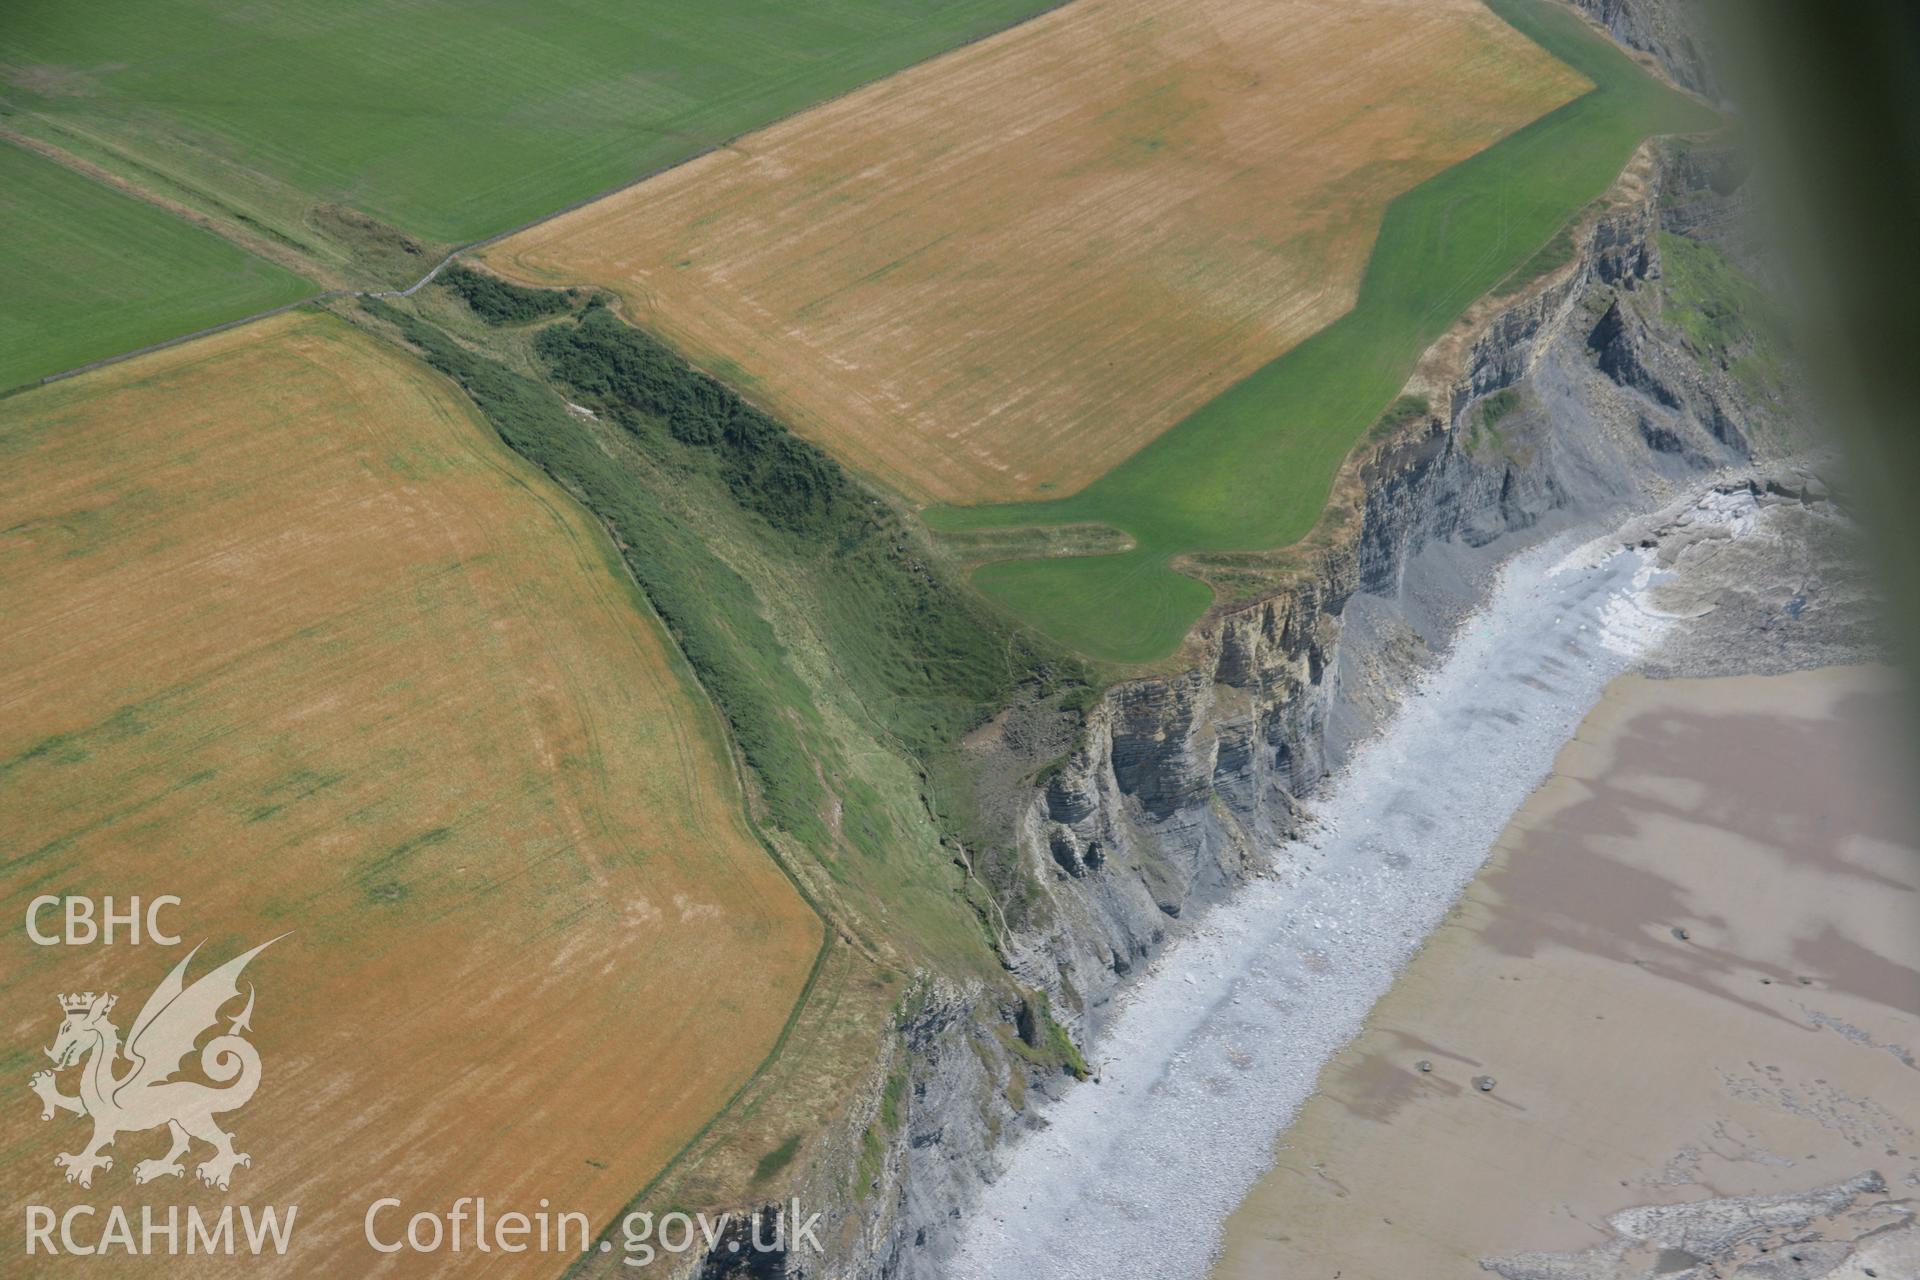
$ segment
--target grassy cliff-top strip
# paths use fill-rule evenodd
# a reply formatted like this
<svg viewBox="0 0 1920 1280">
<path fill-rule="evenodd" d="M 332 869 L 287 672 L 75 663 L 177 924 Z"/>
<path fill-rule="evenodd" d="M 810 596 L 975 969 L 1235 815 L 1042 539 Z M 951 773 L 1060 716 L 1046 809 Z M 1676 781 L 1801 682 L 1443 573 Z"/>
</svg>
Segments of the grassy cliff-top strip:
<svg viewBox="0 0 1920 1280">
<path fill-rule="evenodd" d="M 525 284 L 585 283 L 620 293 L 625 309 L 706 367 L 749 382 L 755 399 L 857 470 L 913 500 L 966 504 L 1054 499 L 1078 491 L 1242 377 L 1330 322 L 1351 305 L 1381 213 L 1392 198 L 1589 89 L 1589 82 L 1473 1 L 1341 5 L 1308 0 L 1103 0 L 1067 5 L 1018 30 L 886 80 L 489 248 L 486 261 Z"/>
<path fill-rule="evenodd" d="M 911 522 L 848 476 L 833 460 L 660 343 L 597 305 L 532 330 L 476 330 L 473 336 L 516 347 L 517 369 L 453 337 L 411 309 L 369 301 L 361 304 L 466 388 L 510 446 L 554 476 L 607 526 L 631 571 L 725 716 L 761 798 L 763 820 L 776 844 L 808 861 L 822 891 L 852 904 L 847 928 L 907 953 L 995 973 L 999 967 L 964 883 L 978 873 L 997 891 L 1021 868 L 1011 838 L 974 811 L 962 738 L 1017 697 L 1051 698 L 1064 707 L 1088 688 L 1079 662 L 1012 628 L 932 557 Z"/>
<path fill-rule="evenodd" d="M 479 316 L 489 324 L 497 326 L 524 324 L 558 315 L 572 309 L 576 296 L 575 292 L 522 287 L 459 262 L 451 262 L 437 275 L 436 280 L 454 292 Z"/>
<path fill-rule="evenodd" d="M 1593 82 L 1593 90 L 1398 198 L 1387 210 L 1355 307 L 1339 320 L 1215 399 L 1078 495 L 1061 501 L 929 510 L 927 522 L 939 531 L 1105 523 L 1135 537 L 1137 547 L 1122 555 L 996 561 L 975 571 L 973 583 L 1014 617 L 1083 655 L 1119 662 L 1146 662 L 1170 653 L 1214 598 L 1207 585 L 1173 571 L 1170 561 L 1183 553 L 1253 551 L 1287 546 L 1314 527 L 1342 461 L 1398 393 L 1419 357 L 1471 304 L 1547 248 L 1566 223 L 1605 191 L 1643 140 L 1652 135 L 1706 130 L 1718 122 L 1711 110 L 1660 83 L 1573 12 L 1548 0 L 1488 0 L 1501 17 Z"/>
</svg>

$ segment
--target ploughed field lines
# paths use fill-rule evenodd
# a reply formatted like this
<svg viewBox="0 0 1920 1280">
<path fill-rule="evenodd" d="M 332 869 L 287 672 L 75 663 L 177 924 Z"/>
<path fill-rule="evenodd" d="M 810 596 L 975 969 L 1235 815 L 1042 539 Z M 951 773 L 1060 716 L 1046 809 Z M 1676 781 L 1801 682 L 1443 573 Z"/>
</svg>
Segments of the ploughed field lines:
<svg viewBox="0 0 1920 1280">
<path fill-rule="evenodd" d="M 493 266 L 529 282 L 594 282 L 620 290 L 633 317 L 748 389 L 859 468 L 920 499 L 965 503 L 1063 495 L 1083 487 L 1250 371 L 1350 307 L 1382 209 L 1398 193 L 1583 91 L 1586 83 L 1472 0 L 1354 5 L 1323 0 L 1081 0 L 1016 29 L 797 116 L 629 190 L 515 236 L 487 253 Z"/>
<path fill-rule="evenodd" d="M 635 322 L 657 329 L 862 470 L 934 505 L 927 519 L 939 531 L 1110 525 L 1126 553 L 1001 560 L 976 570 L 974 584 L 1021 620 L 1090 657 L 1136 663 L 1168 654 L 1214 598 L 1209 586 L 1172 568 L 1181 554 L 1284 547 L 1314 527 L 1342 460 L 1402 387 L 1421 351 L 1604 191 L 1648 135 L 1710 127 L 1713 113 L 1656 81 L 1598 32 L 1552 0 L 1367 4 L 1086 0 L 744 139 L 736 146 L 508 239 L 487 253 L 492 266 L 531 283 L 592 282 L 620 290 Z"/>
<path fill-rule="evenodd" d="M 56 164 L 0 142 L 0 208 L 9 235 L 0 245 L 0 390 L 318 294 L 323 287 L 390 289 L 414 282 L 453 246 L 485 238 L 613 188 L 846 90 L 1028 17 L 1048 0 L 946 0 L 935 6 L 868 0 L 798 4 L 775 0 L 573 0 L 569 3 L 335 0 L 320 8 L 300 0 L 155 0 L 87 6 L 20 0 L 0 23 L 0 136 L 49 150 L 86 175 L 37 173 Z M 292 270 L 282 270 L 187 225 L 192 217 Z"/>
<path fill-rule="evenodd" d="M 369 215 L 421 240 L 455 243 L 494 234 L 672 163 L 738 134 L 1031 15 L 1045 0 L 957 0 L 932 6 L 873 0 L 794 4 L 781 0 L 574 0 L 570 3 L 336 0 L 322 10 L 298 0 L 260 0 L 240 10 L 222 0 L 144 0 L 80 10 L 64 4 L 26 3 L 0 29 L 0 87 L 15 110 L 12 126 L 98 157 L 117 157 L 183 189 L 201 192 L 295 239 L 327 234 L 331 204 Z"/>
<path fill-rule="evenodd" d="M 366 1264 L 359 1214 L 385 1194 L 434 1208 L 475 1193 L 524 1209 L 544 1197 L 605 1222 L 724 1105 L 776 1044 L 822 940 L 820 923 L 749 830 L 718 722 L 596 525 L 535 470 L 504 450 L 460 393 L 411 358 L 326 315 L 290 313 L 0 401 L 0 768 L 0 905 L 18 921 L 35 893 L 179 895 L 171 920 L 214 961 L 292 929 L 247 970 L 259 993 L 252 1026 L 265 1068 L 260 1093 L 228 1122 L 254 1163 L 234 1176 L 246 1201 L 302 1206 L 289 1274 L 346 1274 Z M 180 954 L 121 947 L 68 951 L 35 947 L 16 929 L 1 940 L 0 1010 L 17 1046 L 48 1041 L 57 989 L 114 989 L 126 1018 Z M 53 1153 L 76 1138 L 23 1105 L 0 1131 L 0 1197 L 15 1216 L 46 1197 Z M 91 1194 L 119 1203 L 170 1203 L 175 1185 L 132 1186 L 132 1163 L 165 1147 L 163 1134 L 126 1134 Z"/>
<path fill-rule="evenodd" d="M 1717 122 L 1711 110 L 1661 84 L 1568 9 L 1548 0 L 1488 0 L 1500 17 L 1593 82 L 1592 90 L 1397 198 L 1386 212 L 1353 308 L 1306 341 L 1241 381 L 1082 492 L 1062 501 L 933 511 L 929 521 L 941 529 L 1107 522 L 1137 538 L 1137 547 L 1124 555 L 997 562 L 976 571 L 975 584 L 1024 620 L 1089 655 L 1121 661 L 1151 660 L 1171 651 L 1212 600 L 1210 588 L 1170 567 L 1174 557 L 1190 552 L 1260 550 L 1285 546 L 1308 534 L 1318 519 L 1343 459 L 1404 385 L 1419 357 L 1476 299 L 1498 285 L 1610 185 L 1638 145 L 1651 135 L 1709 128 Z"/>
</svg>

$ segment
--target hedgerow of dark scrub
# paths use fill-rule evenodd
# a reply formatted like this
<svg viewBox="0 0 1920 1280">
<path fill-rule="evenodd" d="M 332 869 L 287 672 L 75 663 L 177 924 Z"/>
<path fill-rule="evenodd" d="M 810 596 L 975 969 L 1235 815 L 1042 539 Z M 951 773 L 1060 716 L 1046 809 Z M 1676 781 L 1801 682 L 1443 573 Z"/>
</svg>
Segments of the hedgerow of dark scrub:
<svg viewBox="0 0 1920 1280">
<path fill-rule="evenodd" d="M 743 756 L 761 782 L 772 822 L 808 842 L 826 838 L 819 816 L 823 806 L 808 756 L 785 709 L 811 704 L 781 658 L 778 644 L 758 610 L 750 585 L 702 552 L 694 536 L 662 512 L 645 488 L 625 480 L 578 426 L 555 391 L 461 346 L 432 325 L 374 299 L 360 304 L 371 314 L 396 326 L 432 366 L 461 383 L 508 446 L 547 472 L 607 524 L 633 574 L 729 722 Z"/>
<path fill-rule="evenodd" d="M 1077 663 L 1040 650 L 960 589 L 943 581 L 888 506 L 860 490 L 833 459 L 646 334 L 595 306 L 576 322 L 542 330 L 535 347 L 573 396 L 611 416 L 678 463 L 712 470 L 738 504 L 804 546 L 816 571 L 832 576 L 835 589 L 821 594 L 834 608 L 817 621 L 831 633 L 835 657 L 904 743 L 921 752 L 949 747 L 1004 703 L 1018 683 L 1038 680 L 1079 695 L 1084 689 Z"/>
<path fill-rule="evenodd" d="M 436 367 L 462 383 L 509 446 L 545 470 L 606 523 L 635 578 L 724 715 L 757 783 L 768 822 L 808 846 L 836 880 L 865 873 L 836 863 L 836 835 L 878 867 L 910 845 L 897 824 L 930 818 L 942 844 L 968 851 L 964 860 L 996 895 L 998 911 L 975 901 L 971 948 L 989 947 L 1000 916 L 1041 909 L 1009 832 L 995 829 L 977 810 L 959 740 L 1019 694 L 1084 708 L 1094 695 L 1080 664 L 1018 634 L 973 595 L 943 579 L 899 514 L 848 477 L 833 460 L 648 336 L 591 303 L 578 319 L 563 318 L 533 336 L 533 353 L 553 370 L 554 387 L 477 354 L 410 312 L 371 302 L 367 311 L 392 325 Z M 846 748 L 822 716 L 807 668 L 770 625 L 769 589 L 805 602 L 806 625 L 878 739 L 911 763 L 919 791 L 910 819 L 893 799 L 871 793 L 847 767 Z M 706 538 L 749 547 L 748 562 L 779 570 L 756 588 Z M 589 425 L 566 411 L 568 399 L 595 410 L 604 426 Z M 912 918 L 894 902 L 887 909 L 915 931 L 948 926 Z M 960 906 L 952 890 L 942 890 L 939 913 Z M 628 456 L 607 448 L 607 432 L 623 437 Z"/>
<path fill-rule="evenodd" d="M 715 475 L 739 507 L 765 521 L 773 538 L 784 539 L 816 587 L 812 620 L 861 703 L 918 763 L 925 805 L 944 834 L 969 852 L 956 861 L 986 882 L 999 903 L 998 915 L 1018 926 L 1044 904 L 1008 833 L 992 830 L 975 808 L 971 778 L 957 751 L 959 739 L 1012 699 L 1018 687 L 1040 687 L 1083 709 L 1093 693 L 1076 662 L 1038 646 L 1028 633 L 1016 633 L 970 594 L 940 577 L 893 510 L 857 486 L 831 458 L 645 333 L 592 304 L 578 320 L 541 330 L 535 349 L 571 397 L 618 421 L 669 465 Z"/>
<path fill-rule="evenodd" d="M 497 326 L 523 323 L 559 314 L 572 309 L 578 297 L 577 291 L 525 288 L 487 273 L 476 271 L 458 262 L 448 264 L 435 279 L 463 299 L 472 310 L 488 323 Z"/>
<path fill-rule="evenodd" d="M 734 499 L 784 530 L 819 534 L 843 523 L 853 496 L 839 465 L 713 379 L 694 369 L 679 356 L 598 306 L 591 306 L 578 324 L 553 326 L 540 332 L 535 348 L 555 375 L 579 396 L 607 410 L 630 429 L 643 430 L 649 420 L 664 426 L 675 441 L 711 452 Z"/>
</svg>

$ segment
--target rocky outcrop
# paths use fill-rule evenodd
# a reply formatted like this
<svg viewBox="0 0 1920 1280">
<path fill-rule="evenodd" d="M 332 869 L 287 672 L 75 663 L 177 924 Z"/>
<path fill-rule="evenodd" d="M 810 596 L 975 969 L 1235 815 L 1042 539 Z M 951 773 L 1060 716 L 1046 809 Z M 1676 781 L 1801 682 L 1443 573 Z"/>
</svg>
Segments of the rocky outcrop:
<svg viewBox="0 0 1920 1280">
<path fill-rule="evenodd" d="M 1169 942 L 1250 875 L 1301 873 L 1285 863 L 1287 841 L 1309 817 L 1314 792 L 1353 744 L 1377 726 L 1478 600 L 1498 562 L 1527 545 L 1568 530 L 1598 531 L 1664 505 L 1714 471 L 1789 447 L 1780 425 L 1784 410 L 1662 320 L 1661 231 L 1716 241 L 1738 222 L 1737 174 L 1697 150 L 1647 152 L 1629 170 L 1605 207 L 1577 230 L 1575 259 L 1517 296 L 1486 304 L 1429 354 L 1413 384 L 1436 411 L 1351 465 L 1341 481 L 1357 514 L 1312 548 L 1285 591 L 1208 617 L 1188 644 L 1185 670 L 1110 688 L 1071 739 L 1011 712 L 975 736 L 1012 792 L 1019 854 L 1041 900 L 1001 936 L 1002 955 L 1024 997 L 1010 1001 L 1001 987 L 929 985 L 878 1074 L 906 1068 L 911 1082 L 882 1160 L 859 1159 L 863 1183 L 834 1208 L 829 1256 L 790 1260 L 790 1275 L 935 1277 L 1006 1142 L 1044 1124 L 1045 1101 L 1072 1086 L 1080 1046 L 1097 1080 L 1100 1034 L 1114 995 Z M 1796 612 L 1778 617 L 1782 663 L 1797 661 Z M 855 1117 L 848 1141 L 871 1128 L 871 1117 Z"/>
<path fill-rule="evenodd" d="M 1615 40 L 1629 48 L 1652 55 L 1675 83 L 1711 98 L 1718 95 L 1718 85 L 1712 73 L 1706 49 L 1706 17 L 1695 0 L 1571 0 L 1574 5 L 1608 30 Z"/>
<path fill-rule="evenodd" d="M 1562 530 L 1659 504 L 1691 476 L 1749 457 L 1756 411 L 1722 377 L 1667 339 L 1658 326 L 1658 181 L 1585 229 L 1583 251 L 1570 270 L 1487 318 L 1446 389 L 1446 411 L 1363 465 L 1363 517 L 1291 591 L 1203 624 L 1196 667 L 1180 675 L 1118 685 L 1091 715 L 1085 739 L 1028 809 L 1023 839 L 1054 893 L 1054 926 L 1018 941 L 1015 968 L 1037 986 L 1050 986 L 1056 970 L 1089 998 L 1080 1030 L 1096 1033 L 1105 987 L 1163 940 L 1176 921 L 1253 870 L 1294 830 L 1304 801 L 1363 724 L 1350 715 L 1392 675 L 1368 674 L 1395 622 L 1419 635 L 1430 652 L 1478 597 L 1485 572 L 1523 544 Z M 1369 619 L 1363 644 L 1354 645 L 1345 624 L 1356 611 Z M 1085 869 L 1088 849 L 1100 851 L 1098 871 Z"/>
<path fill-rule="evenodd" d="M 1629 1208 L 1606 1219 L 1607 1242 L 1577 1253 L 1524 1253 L 1482 1260 L 1482 1268 L 1507 1280 L 1620 1280 L 1655 1275 L 1676 1280 L 1711 1280 L 1725 1276 L 1762 1280 L 1843 1280 L 1850 1277 L 1911 1277 L 1920 1265 L 1920 1231 L 1911 1202 L 1890 1193 L 1884 1177 L 1869 1170 L 1846 1181 L 1795 1194 L 1739 1196 Z"/>
<path fill-rule="evenodd" d="M 1206 620 L 1189 649 L 1197 658 L 1184 673 L 1116 685 L 1090 713 L 1077 744 L 1027 797 L 1017 823 L 1022 854 L 1048 899 L 1032 925 L 1002 942 L 1006 960 L 1021 985 L 1041 993 L 1068 1035 L 1096 1057 L 1105 1010 L 1125 979 L 1239 881 L 1270 871 L 1320 782 L 1354 741 L 1369 732 L 1475 602 L 1496 562 L 1534 540 L 1657 507 L 1705 471 L 1748 458 L 1769 410 L 1666 333 L 1658 322 L 1662 209 L 1710 217 L 1713 173 L 1671 160 L 1643 160 L 1613 206 L 1581 229 L 1575 262 L 1525 293 L 1483 313 L 1455 342 L 1428 399 L 1443 410 L 1360 464 L 1361 518 L 1322 549 L 1286 592 Z M 1057 1066 L 1043 1069 L 1008 1049 L 1009 1009 L 947 1010 L 916 1034 L 911 1110 L 897 1145 L 898 1179 L 883 1188 L 871 1252 L 827 1267 L 834 1274 L 933 1277 L 1005 1136 L 1038 1125 L 1043 1095 L 1068 1086 Z"/>
</svg>

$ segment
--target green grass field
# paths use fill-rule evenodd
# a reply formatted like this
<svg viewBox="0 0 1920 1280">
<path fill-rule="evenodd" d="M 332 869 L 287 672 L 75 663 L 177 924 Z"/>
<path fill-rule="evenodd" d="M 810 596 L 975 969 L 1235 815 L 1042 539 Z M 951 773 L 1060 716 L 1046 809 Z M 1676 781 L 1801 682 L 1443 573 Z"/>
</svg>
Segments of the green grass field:
<svg viewBox="0 0 1920 1280">
<path fill-rule="evenodd" d="M 822 873 L 807 884 L 851 912 L 842 928 L 891 934 L 891 945 L 969 970 L 997 972 L 978 909 L 976 875 L 992 884 L 1008 919 L 1032 904 L 1031 878 L 1014 842 L 975 807 L 961 740 L 1022 688 L 1029 697 L 1089 695 L 1079 665 L 1042 643 L 1023 642 L 1005 621 L 925 560 L 897 516 L 871 500 L 829 457 L 738 401 L 734 393 L 598 307 L 542 328 L 465 328 L 463 339 L 550 375 L 551 385 L 460 345 L 418 312 L 430 296 L 400 306 L 363 302 L 377 323 L 390 323 L 476 400 L 508 446 L 557 479 L 610 528 L 640 586 L 730 724 L 743 762 L 757 780 L 762 825 Z M 591 421 L 567 412 L 569 399 L 599 412 Z M 955 847 L 969 849 L 970 875 L 955 866 Z"/>
<path fill-rule="evenodd" d="M 0 223 L 8 230 L 0 246 L 0 391 L 96 360 L 319 293 L 315 285 L 149 205 L 70 172 L 31 152 L 0 142 Z"/>
<path fill-rule="evenodd" d="M 974 585 L 1023 621 L 1089 657 L 1122 662 L 1150 661 L 1171 652 L 1212 600 L 1209 587 L 1168 567 L 1172 556 L 1189 552 L 1262 550 L 1288 545 L 1312 530 L 1346 454 L 1395 398 L 1421 354 L 1475 301 L 1541 252 L 1573 217 L 1611 184 L 1637 145 L 1649 135 L 1707 130 L 1718 118 L 1702 105 L 1663 86 L 1565 8 L 1544 0 L 1487 0 L 1493 11 L 1594 82 L 1595 89 L 1400 197 L 1388 208 L 1354 310 L 1215 399 L 1076 496 L 1052 502 L 930 510 L 927 519 L 937 531 L 1097 522 L 1123 529 L 1138 541 L 1128 554 L 993 562 L 975 571 Z"/>
<path fill-rule="evenodd" d="M 499 232 L 696 153 L 718 142 L 1045 9 L 1050 0 L 708 0 L 504 0 L 334 1 L 324 5 L 268 0 L 237 6 L 218 0 L 106 0 L 80 7 L 57 0 L 18 0 L 0 25 L 0 91 L 14 111 L 10 124 L 107 163 L 136 161 L 141 179 L 212 197 L 217 204 L 298 242 L 328 233 L 313 207 L 335 202 L 367 212 L 425 241 L 462 242 Z"/>
</svg>

